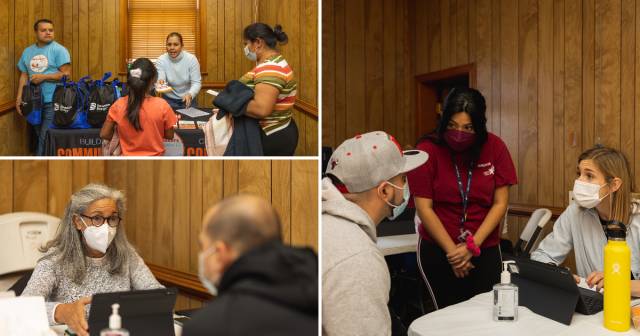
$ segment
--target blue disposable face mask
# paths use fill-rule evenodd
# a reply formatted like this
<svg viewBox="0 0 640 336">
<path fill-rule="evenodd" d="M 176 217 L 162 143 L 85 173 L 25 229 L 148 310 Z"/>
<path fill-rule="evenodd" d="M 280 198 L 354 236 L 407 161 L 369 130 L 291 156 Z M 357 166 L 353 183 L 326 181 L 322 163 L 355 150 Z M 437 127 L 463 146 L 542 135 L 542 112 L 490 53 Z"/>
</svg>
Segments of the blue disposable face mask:
<svg viewBox="0 0 640 336">
<path fill-rule="evenodd" d="M 404 187 L 399 187 L 388 181 L 385 182 L 390 185 L 396 189 L 403 189 L 403 200 L 401 204 L 397 205 L 392 204 L 385 200 L 388 205 L 392 207 L 392 215 L 386 218 L 390 219 L 388 220 L 393 220 L 400 216 L 405 210 L 410 198 L 410 192 L 408 182 L 405 181 Z"/>
</svg>

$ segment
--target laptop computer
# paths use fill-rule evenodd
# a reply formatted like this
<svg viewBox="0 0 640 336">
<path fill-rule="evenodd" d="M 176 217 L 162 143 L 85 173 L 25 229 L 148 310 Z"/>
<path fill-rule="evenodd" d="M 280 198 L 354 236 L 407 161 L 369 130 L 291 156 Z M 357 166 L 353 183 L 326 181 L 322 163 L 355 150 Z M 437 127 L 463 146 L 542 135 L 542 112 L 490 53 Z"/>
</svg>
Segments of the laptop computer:
<svg viewBox="0 0 640 336">
<path fill-rule="evenodd" d="M 579 287 L 576 283 L 572 274 L 568 269 L 524 258 L 515 258 L 517 271 L 512 271 L 512 282 L 519 286 L 519 305 L 524 306 L 536 313 L 569 326 L 574 312 L 578 312 L 587 315 L 598 313 L 603 310 L 603 295 L 598 292 Z"/>
<path fill-rule="evenodd" d="M 176 301 L 177 291 L 175 288 L 162 288 L 160 289 L 122 292 L 102 293 L 93 295 L 89 316 L 89 331 L 91 336 L 98 336 L 102 330 L 108 327 L 109 318 L 112 313 L 111 305 L 117 302 L 120 306 L 119 311 L 122 321 L 122 327 L 128 330 L 131 335 L 148 336 L 156 335 L 159 336 L 175 336 L 173 321 L 173 310 Z"/>
</svg>

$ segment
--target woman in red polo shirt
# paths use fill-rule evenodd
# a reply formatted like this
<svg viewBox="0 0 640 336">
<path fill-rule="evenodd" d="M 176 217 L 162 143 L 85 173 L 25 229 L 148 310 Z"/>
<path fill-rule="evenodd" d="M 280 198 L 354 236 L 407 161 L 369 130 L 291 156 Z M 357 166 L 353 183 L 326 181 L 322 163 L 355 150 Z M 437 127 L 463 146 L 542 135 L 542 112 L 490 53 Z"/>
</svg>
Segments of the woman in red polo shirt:
<svg viewBox="0 0 640 336">
<path fill-rule="evenodd" d="M 420 236 L 418 261 L 436 298 L 437 309 L 469 299 L 480 293 L 490 291 L 493 285 L 498 282 L 501 269 L 501 258 L 499 248 L 499 223 L 507 211 L 509 186 L 517 184 L 516 172 L 511 157 L 505 144 L 499 137 L 486 130 L 485 99 L 478 90 L 466 88 L 453 89 L 446 98 L 440 123 L 435 131 L 419 140 L 416 148 L 428 152 L 431 158 L 422 166 L 407 175 L 416 206 L 416 226 Z"/>
</svg>

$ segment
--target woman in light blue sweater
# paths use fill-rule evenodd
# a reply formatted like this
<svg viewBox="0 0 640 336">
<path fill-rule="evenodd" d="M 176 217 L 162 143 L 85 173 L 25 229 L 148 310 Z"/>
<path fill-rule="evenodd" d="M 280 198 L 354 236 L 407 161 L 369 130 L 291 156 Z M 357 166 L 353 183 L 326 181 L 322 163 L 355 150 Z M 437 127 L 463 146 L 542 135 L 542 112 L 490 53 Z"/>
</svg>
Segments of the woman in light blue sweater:
<svg viewBox="0 0 640 336">
<path fill-rule="evenodd" d="M 174 32 L 167 36 L 166 43 L 167 53 L 160 56 L 157 60 L 156 65 L 158 72 L 158 83 L 170 86 L 173 90 L 163 93 L 163 98 L 175 109 L 182 109 L 193 105 L 197 105 L 196 100 L 198 94 L 201 88 L 201 80 L 200 65 L 197 59 L 194 55 L 183 50 L 184 45 L 182 35 L 178 33 Z"/>
</svg>

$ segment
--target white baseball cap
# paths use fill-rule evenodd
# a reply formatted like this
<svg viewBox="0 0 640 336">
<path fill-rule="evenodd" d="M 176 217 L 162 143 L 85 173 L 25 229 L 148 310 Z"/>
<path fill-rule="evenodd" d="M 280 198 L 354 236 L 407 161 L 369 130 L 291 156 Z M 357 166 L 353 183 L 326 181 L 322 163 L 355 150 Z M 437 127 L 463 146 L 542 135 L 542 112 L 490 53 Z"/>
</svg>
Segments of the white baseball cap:
<svg viewBox="0 0 640 336">
<path fill-rule="evenodd" d="M 342 182 L 348 193 L 356 193 L 365 191 L 375 187 L 380 183 L 388 180 L 398 175 L 415 169 L 425 163 L 428 159 L 428 154 L 420 150 L 414 150 L 402 151 L 401 147 L 394 137 L 383 131 L 376 131 L 359 135 L 345 141 L 339 145 L 329 160 L 326 173 L 334 176 Z"/>
</svg>

